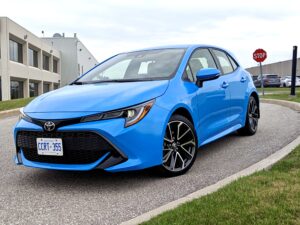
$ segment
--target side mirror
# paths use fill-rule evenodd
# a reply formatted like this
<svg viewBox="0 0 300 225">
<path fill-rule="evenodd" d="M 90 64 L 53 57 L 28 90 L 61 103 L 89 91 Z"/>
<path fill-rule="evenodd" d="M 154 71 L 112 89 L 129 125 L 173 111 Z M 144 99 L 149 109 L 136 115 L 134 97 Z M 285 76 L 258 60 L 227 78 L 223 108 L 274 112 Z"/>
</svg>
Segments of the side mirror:
<svg viewBox="0 0 300 225">
<path fill-rule="evenodd" d="M 196 79 L 196 84 L 198 87 L 202 87 L 203 86 L 203 82 L 206 81 L 217 79 L 220 75 L 220 71 L 218 69 L 212 68 L 206 68 L 199 70 L 196 75 L 197 81 Z"/>
</svg>

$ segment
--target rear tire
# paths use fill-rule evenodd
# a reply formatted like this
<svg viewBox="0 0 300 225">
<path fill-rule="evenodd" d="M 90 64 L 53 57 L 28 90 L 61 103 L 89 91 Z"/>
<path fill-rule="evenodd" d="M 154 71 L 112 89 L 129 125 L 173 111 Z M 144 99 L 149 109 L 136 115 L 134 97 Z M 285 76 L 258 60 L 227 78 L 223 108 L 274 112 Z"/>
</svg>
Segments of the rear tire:
<svg viewBox="0 0 300 225">
<path fill-rule="evenodd" d="M 259 113 L 258 103 L 257 103 L 256 99 L 252 96 L 250 96 L 247 109 L 246 122 L 244 127 L 238 130 L 238 133 L 242 135 L 253 135 L 256 133 L 258 125 Z"/>
<path fill-rule="evenodd" d="M 187 172 L 192 166 L 196 158 L 197 154 L 198 146 L 196 133 L 193 124 L 186 118 L 180 115 L 173 115 L 167 125 L 164 138 L 163 149 L 163 154 L 162 165 L 157 168 L 160 175 L 169 177 L 181 175 Z"/>
</svg>

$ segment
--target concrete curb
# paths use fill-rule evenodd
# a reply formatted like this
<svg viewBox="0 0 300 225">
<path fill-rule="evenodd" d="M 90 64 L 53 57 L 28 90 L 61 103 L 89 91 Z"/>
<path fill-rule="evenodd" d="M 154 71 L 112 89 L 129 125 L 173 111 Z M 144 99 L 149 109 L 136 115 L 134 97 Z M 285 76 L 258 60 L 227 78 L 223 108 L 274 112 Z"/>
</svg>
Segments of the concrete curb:
<svg viewBox="0 0 300 225">
<path fill-rule="evenodd" d="M 275 104 L 290 108 L 291 109 L 296 111 L 300 111 L 300 103 L 288 101 L 283 100 L 271 99 L 266 99 L 260 98 L 260 102 L 262 103 L 266 103 Z"/>
<path fill-rule="evenodd" d="M 19 115 L 20 109 L 21 108 L 16 108 L 18 109 L 13 109 L 4 111 L 0 111 L 0 119 L 3 119 L 8 117 L 15 116 Z"/>
<path fill-rule="evenodd" d="M 156 216 L 162 213 L 173 209 L 185 203 L 201 197 L 212 193 L 238 179 L 252 174 L 258 171 L 270 168 L 274 164 L 289 154 L 294 149 L 300 144 L 300 136 L 286 146 L 264 159 L 241 171 L 221 180 L 214 184 L 199 190 L 179 199 L 175 200 L 157 208 L 136 217 L 130 220 L 121 223 L 121 225 L 132 225 L 139 224 L 143 222 L 147 221 Z M 292 109 L 296 111 L 300 111 L 300 103 L 290 102 L 281 100 L 265 99 L 259 99 L 263 103 L 268 103 L 275 104 L 287 107 Z"/>
</svg>

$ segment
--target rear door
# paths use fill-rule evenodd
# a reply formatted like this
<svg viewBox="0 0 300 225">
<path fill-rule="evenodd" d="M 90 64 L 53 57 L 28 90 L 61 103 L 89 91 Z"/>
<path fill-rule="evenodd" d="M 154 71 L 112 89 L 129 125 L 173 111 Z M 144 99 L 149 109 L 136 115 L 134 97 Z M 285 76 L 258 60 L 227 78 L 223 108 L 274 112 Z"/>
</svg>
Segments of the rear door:
<svg viewBox="0 0 300 225">
<path fill-rule="evenodd" d="M 249 78 L 246 73 L 237 63 L 228 53 L 222 50 L 217 49 L 213 49 L 212 51 L 222 69 L 224 74 L 227 78 L 228 86 L 228 90 L 230 93 L 230 107 L 231 109 L 227 119 L 231 128 L 237 125 L 242 125 L 245 112 L 245 107 L 248 104 L 244 101 L 247 101 L 246 90 L 247 90 L 248 82 L 250 82 Z"/>
</svg>

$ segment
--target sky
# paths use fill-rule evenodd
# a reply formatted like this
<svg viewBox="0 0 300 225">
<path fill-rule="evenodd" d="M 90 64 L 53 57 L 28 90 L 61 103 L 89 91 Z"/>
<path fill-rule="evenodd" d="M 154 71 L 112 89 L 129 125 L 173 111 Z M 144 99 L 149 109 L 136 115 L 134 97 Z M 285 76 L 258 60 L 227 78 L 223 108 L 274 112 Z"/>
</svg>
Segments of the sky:
<svg viewBox="0 0 300 225">
<path fill-rule="evenodd" d="M 287 0 L 283 1 L 255 0 L 248 1 L 236 0 L 217 1 L 213 0 L 206 1 L 178 0 L 165 1 L 161 0 L 79 0 L 1 0 L 0 16 L 6 16 L 38 36 L 43 36 L 41 32 L 43 29 L 45 37 L 51 36 L 55 33 L 63 33 L 67 36 L 73 36 L 74 32 L 82 42 L 96 58 L 99 62 L 113 55 L 121 52 L 156 46 L 179 44 L 207 44 L 219 46 L 229 50 L 233 53 L 244 68 L 258 65 L 251 57 L 256 48 L 262 48 L 267 51 L 268 57 L 264 63 L 269 63 L 291 59 L 293 46 L 296 45 L 300 46 L 300 30 L 298 26 L 300 19 L 300 9 L 296 0 Z"/>
</svg>

